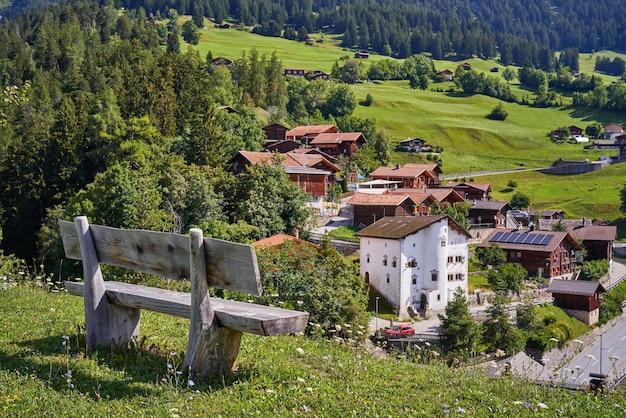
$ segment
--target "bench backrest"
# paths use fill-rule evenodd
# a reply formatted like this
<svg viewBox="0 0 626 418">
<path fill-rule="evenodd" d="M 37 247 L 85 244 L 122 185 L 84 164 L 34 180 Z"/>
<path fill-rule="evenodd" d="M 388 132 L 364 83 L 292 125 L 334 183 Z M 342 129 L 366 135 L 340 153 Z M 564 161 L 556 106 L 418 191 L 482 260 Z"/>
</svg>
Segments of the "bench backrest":
<svg viewBox="0 0 626 418">
<path fill-rule="evenodd" d="M 169 279 L 190 279 L 190 237 L 181 234 L 158 232 L 143 230 L 127 230 L 97 225 L 89 225 L 99 263 L 126 268 Z M 206 263 L 206 272 L 209 286 L 236 291 L 258 296 L 262 293 L 261 281 L 254 246 L 203 237 Z M 74 222 L 59 221 L 59 226 L 67 258 L 78 260 L 82 259 L 78 233 Z"/>
</svg>

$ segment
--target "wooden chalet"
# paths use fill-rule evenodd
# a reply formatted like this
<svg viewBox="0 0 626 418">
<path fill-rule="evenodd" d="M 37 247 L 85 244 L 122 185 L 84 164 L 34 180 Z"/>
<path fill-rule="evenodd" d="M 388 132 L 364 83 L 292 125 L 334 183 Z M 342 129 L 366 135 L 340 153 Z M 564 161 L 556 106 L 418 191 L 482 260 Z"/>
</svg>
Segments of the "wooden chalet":
<svg viewBox="0 0 626 418">
<path fill-rule="evenodd" d="M 335 157 L 342 155 L 350 158 L 354 156 L 358 150 L 367 142 L 364 136 L 361 132 L 356 132 L 338 133 L 322 133 L 317 135 L 314 139 L 309 142 L 310 146 L 314 147 L 326 153 Z"/>
<path fill-rule="evenodd" d="M 408 195 L 390 194 L 380 194 L 356 193 L 347 203 L 353 206 L 354 222 L 355 226 L 363 225 L 367 226 L 385 217 L 406 216 L 411 216 L 415 213 L 417 206 L 416 202 Z"/>
<path fill-rule="evenodd" d="M 422 188 L 398 188 L 390 191 L 388 193 L 397 194 L 408 194 L 419 206 L 419 210 L 416 212 L 421 215 L 430 214 L 433 205 L 437 204 L 441 205 L 446 204 L 453 206 L 455 203 L 464 202 L 464 198 L 452 189 Z"/>
<path fill-rule="evenodd" d="M 490 198 L 491 189 L 490 184 L 486 183 L 462 182 L 448 182 L 444 187 L 453 189 L 461 195 L 468 201 L 488 201 Z"/>
<path fill-rule="evenodd" d="M 229 69 L 229 70 L 233 68 L 234 64 L 235 63 L 231 60 L 223 57 L 217 57 L 212 60 L 212 63 L 214 67 L 223 66 Z"/>
<path fill-rule="evenodd" d="M 467 71 L 471 70 L 471 64 L 470 64 L 466 62 L 462 64 L 462 66 L 463 70 Z"/>
<path fill-rule="evenodd" d="M 601 297 L 605 290 L 599 281 L 565 280 L 553 279 L 546 291 L 552 293 L 553 299 L 553 304 L 561 308 L 569 314 L 575 317 L 590 326 L 598 322 L 599 318 L 599 309 L 601 301 Z"/>
<path fill-rule="evenodd" d="M 287 139 L 287 132 L 289 128 L 279 123 L 273 123 L 262 127 L 263 132 L 264 130 L 265 138 L 266 142 L 274 142 L 283 141 Z"/>
<path fill-rule="evenodd" d="M 478 246 L 483 247 L 488 247 L 493 244 L 500 246 L 504 251 L 508 262 L 521 264 L 531 276 L 538 274 L 546 278 L 551 278 L 563 276 L 570 276 L 574 273 L 575 261 L 575 253 L 581 249 L 577 241 L 567 232 L 545 231 L 524 231 L 494 229 Z"/>
<path fill-rule="evenodd" d="M 409 138 L 407 139 L 399 142 L 399 146 L 403 148 L 407 151 L 417 151 L 417 152 L 421 151 L 426 144 L 425 140 L 418 138 Z"/>
<path fill-rule="evenodd" d="M 286 76 L 299 77 L 306 77 L 308 72 L 304 69 L 298 68 L 285 68 L 284 71 L 284 75 Z"/>
<path fill-rule="evenodd" d="M 311 141 L 320 134 L 325 133 L 338 133 L 339 129 L 334 125 L 308 125 L 298 126 L 286 132 L 286 139 L 295 140 L 300 142 L 305 145 L 309 145 L 310 141 Z"/>
<path fill-rule="evenodd" d="M 329 74 L 319 70 L 315 70 L 311 72 L 310 72 L 308 76 L 310 80 L 320 79 L 325 81 L 329 81 L 330 80 L 330 76 Z"/>
<path fill-rule="evenodd" d="M 277 141 L 269 143 L 266 143 L 265 149 L 270 152 L 287 153 L 296 150 L 302 146 L 300 142 L 291 140 L 283 140 L 281 141 Z"/>
<path fill-rule="evenodd" d="M 614 242 L 617 237 L 617 226 L 603 225 L 578 225 L 568 227 L 568 232 L 575 238 L 583 242 L 583 246 L 587 252 L 586 260 L 606 260 L 612 263 L 613 246 Z"/>
<path fill-rule="evenodd" d="M 615 123 L 610 123 L 606 125 L 605 125 L 603 129 L 604 129 L 604 138 L 607 139 L 613 139 L 618 136 L 624 134 L 624 128 L 622 125 Z"/>
<path fill-rule="evenodd" d="M 325 196 L 327 186 L 335 182 L 335 174 L 340 171 L 340 168 L 320 155 L 316 154 L 304 154 L 288 153 L 284 154 L 265 152 L 240 151 L 228 161 L 233 173 L 238 174 L 245 171 L 246 167 L 252 164 L 274 164 L 279 163 L 283 166 L 291 181 L 297 184 L 306 192 L 317 198 Z"/>
<path fill-rule="evenodd" d="M 561 210 L 544 210 L 540 211 L 530 210 L 529 215 L 533 218 L 539 220 L 539 219 L 550 220 L 563 220 L 565 216 L 565 212 Z"/>
<path fill-rule="evenodd" d="M 370 55 L 370 54 L 368 51 L 364 50 L 360 50 L 354 53 L 354 58 L 364 59 L 368 59 Z"/>
<path fill-rule="evenodd" d="M 571 135 L 574 136 L 582 136 L 583 134 L 583 129 L 577 126 L 573 125 L 572 125 L 568 127 L 569 130 Z"/>
<path fill-rule="evenodd" d="M 469 210 L 468 216 L 470 223 L 487 227 L 500 228 L 506 228 L 506 212 L 512 209 L 509 203 L 505 202 L 491 201 L 475 200 Z"/>
<path fill-rule="evenodd" d="M 444 80 L 449 81 L 453 81 L 454 77 L 454 72 L 448 69 L 444 69 L 444 70 L 437 71 L 436 75 L 437 75 L 443 78 Z"/>
<path fill-rule="evenodd" d="M 439 174 L 442 172 L 437 164 L 406 164 L 403 166 L 397 165 L 392 167 L 388 166 L 383 166 L 378 168 L 369 175 L 372 180 L 377 179 L 395 181 L 399 181 L 399 187 L 406 188 L 423 188 L 434 187 L 440 184 Z"/>
</svg>

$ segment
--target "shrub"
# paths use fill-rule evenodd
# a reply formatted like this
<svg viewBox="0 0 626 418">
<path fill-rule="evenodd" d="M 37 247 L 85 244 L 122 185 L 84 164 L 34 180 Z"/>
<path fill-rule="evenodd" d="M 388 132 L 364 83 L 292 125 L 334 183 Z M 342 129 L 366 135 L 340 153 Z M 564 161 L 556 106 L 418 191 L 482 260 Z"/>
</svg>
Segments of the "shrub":
<svg viewBox="0 0 626 418">
<path fill-rule="evenodd" d="M 508 117 L 508 113 L 504 108 L 502 104 L 503 103 L 499 103 L 496 106 L 487 117 L 489 119 L 495 120 L 499 120 L 503 121 L 504 120 Z"/>
</svg>

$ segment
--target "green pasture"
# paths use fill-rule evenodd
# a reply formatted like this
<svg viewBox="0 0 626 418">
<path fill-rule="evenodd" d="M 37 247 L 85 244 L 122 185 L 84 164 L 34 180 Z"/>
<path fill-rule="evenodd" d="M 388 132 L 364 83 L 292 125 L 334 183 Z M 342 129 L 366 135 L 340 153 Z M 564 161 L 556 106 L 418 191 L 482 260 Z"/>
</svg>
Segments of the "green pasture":
<svg viewBox="0 0 626 418">
<path fill-rule="evenodd" d="M 285 68 L 302 68 L 309 71 L 318 70 L 330 73 L 333 64 L 343 56 L 353 57 L 354 52 L 337 47 L 333 36 L 325 35 L 312 35 L 312 39 L 321 39 L 325 42 L 307 45 L 303 42 L 299 42 L 273 37 L 260 36 L 246 31 L 231 29 L 220 29 L 213 26 L 200 30 L 201 36 L 200 43 L 195 47 L 203 58 L 211 51 L 214 57 L 224 57 L 235 60 L 241 57 L 244 52 L 249 52 L 253 47 L 262 55 L 270 57 L 275 51 Z M 387 57 L 371 55 L 369 59 L 373 61 L 382 59 Z"/>
<path fill-rule="evenodd" d="M 531 198 L 531 209 L 541 210 L 546 209 L 560 209 L 566 211 L 566 218 L 574 218 L 603 219 L 614 220 L 623 216 L 620 210 L 620 192 L 626 181 L 626 167 L 622 164 L 614 164 L 602 170 L 578 175 L 549 175 L 534 171 L 524 171 L 494 175 L 477 175 L 473 177 L 476 182 L 487 183 L 491 184 L 493 200 L 509 201 L 515 192 L 519 192 Z M 509 188 L 507 183 L 511 180 L 517 181 L 517 187 L 513 189 Z"/>
</svg>

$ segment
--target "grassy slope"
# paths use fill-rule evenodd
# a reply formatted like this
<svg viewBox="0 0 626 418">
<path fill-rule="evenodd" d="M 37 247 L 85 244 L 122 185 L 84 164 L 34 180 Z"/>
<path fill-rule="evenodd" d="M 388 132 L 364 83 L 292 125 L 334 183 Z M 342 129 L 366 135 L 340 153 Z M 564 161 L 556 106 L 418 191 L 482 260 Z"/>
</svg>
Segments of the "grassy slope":
<svg viewBox="0 0 626 418">
<path fill-rule="evenodd" d="M 84 338 L 76 335 L 83 322 L 81 299 L 62 293 L 51 294 L 23 287 L 4 290 L 0 287 L 0 402 L 0 416 L 39 416 L 50 415 L 103 417 L 108 416 L 294 416 L 445 416 L 448 408 L 451 416 L 559 416 L 578 417 L 601 416 L 624 416 L 626 399 L 623 393 L 597 396 L 538 386 L 511 378 L 493 380 L 485 378 L 478 369 L 451 368 L 438 364 L 424 366 L 393 360 L 377 360 L 361 349 L 300 337 L 257 338 L 245 334 L 239 357 L 239 368 L 234 376 L 223 381 L 198 380 L 193 387 L 188 386 L 185 375 L 177 376 L 167 367 L 167 362 L 178 367 L 185 344 L 187 321 L 147 312 L 143 316 L 142 331 L 148 338 L 144 350 L 84 352 Z M 69 336 L 69 350 L 62 346 L 63 335 Z M 544 403 L 549 409 L 539 408 L 538 403 Z M 71 379 L 65 375 L 71 369 Z"/>
<path fill-rule="evenodd" d="M 585 127 L 594 120 L 604 124 L 611 122 L 626 123 L 626 115 L 587 109 L 575 109 L 568 107 L 540 109 L 514 104 L 503 105 L 510 115 L 506 121 L 494 121 L 484 118 L 499 102 L 495 99 L 480 95 L 466 96 L 459 93 L 438 92 L 433 90 L 448 90 L 453 83 L 434 83 L 425 91 L 409 89 L 407 81 L 393 81 L 380 84 L 365 83 L 352 86 L 358 100 L 363 100 L 369 92 L 375 98 L 372 107 L 358 106 L 355 112 L 357 116 L 375 118 L 379 126 L 387 132 L 394 143 L 409 137 L 422 137 L 430 144 L 443 146 L 443 170 L 446 175 L 456 173 L 468 177 L 482 171 L 518 168 L 533 168 L 549 166 L 558 158 L 569 160 L 596 160 L 602 155 L 615 155 L 616 151 L 587 151 L 581 145 L 553 144 L 545 134 L 559 126 L 575 125 Z M 476 177 L 476 181 L 493 183 L 494 199 L 508 199 L 511 194 L 501 193 L 509 179 L 518 180 L 519 191 L 532 195 L 535 208 L 557 208 L 565 210 L 571 216 L 583 216 L 615 219 L 621 216 L 617 184 L 622 181 L 619 165 L 600 172 L 571 177 L 548 176 L 535 173 L 518 173 L 498 176 Z M 325 43 L 311 46 L 283 39 L 253 35 L 243 31 L 210 28 L 202 31 L 202 39 L 197 48 L 203 57 L 211 50 L 214 57 L 221 56 L 236 59 L 252 47 L 269 57 L 275 50 L 284 66 L 329 71 L 336 60 L 351 53 L 336 46 L 337 40 L 325 34 Z M 494 61 L 474 58 L 467 60 L 476 70 L 488 72 L 491 67 L 499 67 L 501 72 L 488 74 L 501 77 L 503 67 Z M 581 71 L 592 72 L 596 55 L 619 56 L 613 53 L 601 51 L 595 54 L 580 54 Z M 406 153 L 394 153 L 392 163 L 420 161 L 422 157 Z M 436 61 L 436 69 L 455 69 L 459 61 Z M 511 85 L 514 92 L 519 96 L 531 94 L 514 81 Z M 364 64 L 387 57 L 372 55 Z M 602 75 L 607 83 L 616 78 Z"/>
</svg>

